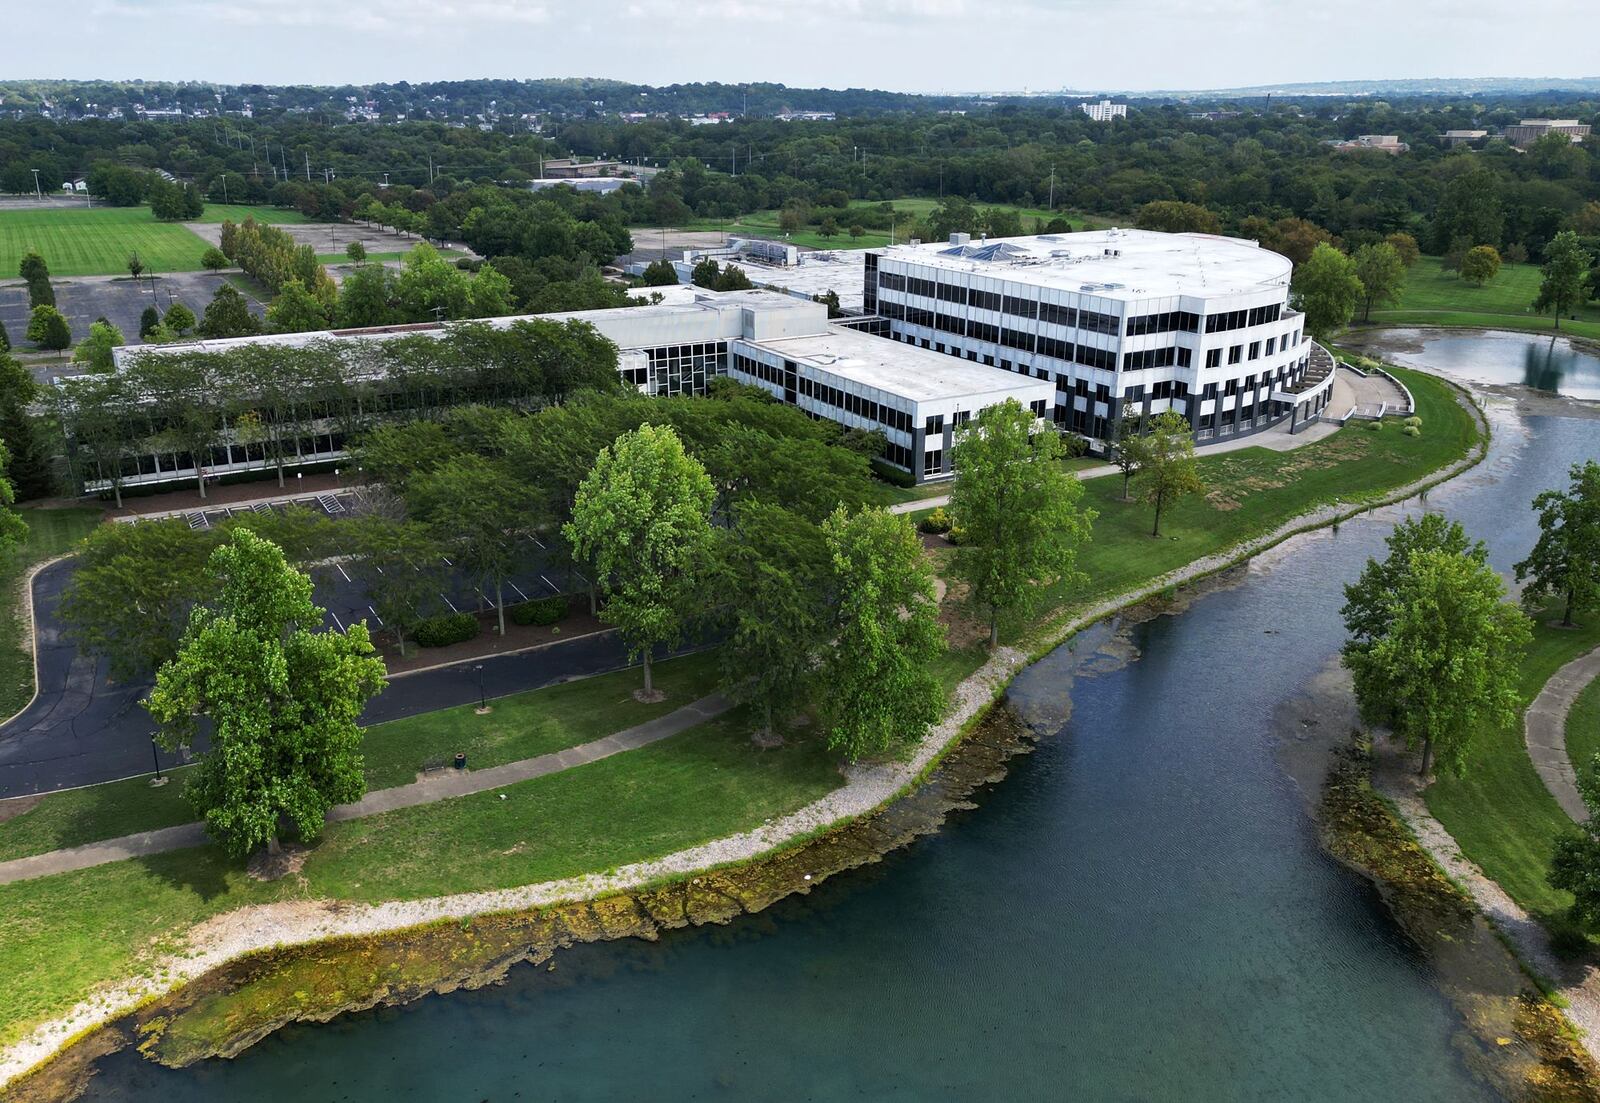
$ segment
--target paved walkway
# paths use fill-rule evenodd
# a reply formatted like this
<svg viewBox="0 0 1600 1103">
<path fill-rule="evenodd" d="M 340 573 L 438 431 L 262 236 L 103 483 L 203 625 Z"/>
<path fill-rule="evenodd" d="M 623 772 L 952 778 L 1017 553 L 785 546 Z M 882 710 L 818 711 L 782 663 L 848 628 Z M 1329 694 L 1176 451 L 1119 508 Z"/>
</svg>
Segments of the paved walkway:
<svg viewBox="0 0 1600 1103">
<path fill-rule="evenodd" d="M 1586 822 L 1590 817 L 1577 787 L 1575 771 L 1567 752 L 1565 737 L 1566 718 L 1577 696 L 1600 676 L 1600 647 L 1564 665 L 1546 683 L 1525 713 L 1525 736 L 1528 753 L 1541 779 L 1563 809 L 1578 823 Z"/>
<path fill-rule="evenodd" d="M 569 769 L 654 743 L 720 716 L 732 706 L 721 694 L 712 694 L 652 720 L 590 742 L 543 755 L 478 770 L 445 770 L 410 784 L 372 791 L 355 803 L 333 807 L 328 816 L 329 822 L 340 822 L 492 790 Z M 190 823 L 0 862 L 0 883 L 8 883 L 203 845 L 208 841 L 201 823 Z"/>
</svg>

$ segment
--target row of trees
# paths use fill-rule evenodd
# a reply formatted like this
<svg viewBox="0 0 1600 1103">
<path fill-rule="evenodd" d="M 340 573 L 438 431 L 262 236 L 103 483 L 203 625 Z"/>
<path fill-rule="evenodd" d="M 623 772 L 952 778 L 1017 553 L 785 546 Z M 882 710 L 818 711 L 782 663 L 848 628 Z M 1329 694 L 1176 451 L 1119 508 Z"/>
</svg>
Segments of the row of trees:
<svg viewBox="0 0 1600 1103">
<path fill-rule="evenodd" d="M 564 401 L 579 390 L 618 388 L 615 348 L 587 324 L 533 319 L 500 330 L 481 323 L 463 323 L 438 334 L 417 334 L 370 342 L 314 341 L 302 347 L 247 346 L 221 351 L 162 351 L 134 357 L 123 371 L 66 379 L 50 394 L 69 465 L 77 481 L 106 480 L 120 505 L 122 482 L 138 457 L 155 453 L 208 467 L 213 451 L 229 445 L 246 448 L 276 470 L 281 484 L 285 467 L 318 437 L 352 437 L 387 421 L 435 418 L 456 406 L 485 401 L 528 410 Z M 204 496 L 204 480 L 197 471 L 197 485 Z"/>
<path fill-rule="evenodd" d="M 333 282 L 317 259 L 316 250 L 310 245 L 297 245 L 292 235 L 274 226 L 258 223 L 252 218 L 246 218 L 241 224 L 226 220 L 221 225 L 220 250 L 231 261 L 276 294 L 293 280 L 304 290 L 324 304 L 332 304 L 338 296 Z"/>
</svg>

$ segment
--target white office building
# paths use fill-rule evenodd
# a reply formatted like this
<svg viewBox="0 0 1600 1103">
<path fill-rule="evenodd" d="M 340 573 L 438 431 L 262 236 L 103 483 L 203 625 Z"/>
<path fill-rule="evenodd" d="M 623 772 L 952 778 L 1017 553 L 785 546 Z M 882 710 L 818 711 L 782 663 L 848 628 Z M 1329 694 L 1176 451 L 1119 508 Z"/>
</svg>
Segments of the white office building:
<svg viewBox="0 0 1600 1103">
<path fill-rule="evenodd" d="M 1092 120 L 1099 122 L 1106 122 L 1118 117 L 1126 117 L 1128 105 L 1116 103 L 1104 99 L 1097 103 L 1084 102 L 1080 104 L 1080 110 Z"/>
<path fill-rule="evenodd" d="M 948 477 L 952 431 L 991 405 L 1013 398 L 1047 424 L 1053 419 L 1054 389 L 1047 381 L 1022 377 L 889 340 L 829 319 L 824 305 L 775 291 L 714 292 L 695 290 L 690 298 L 633 307 L 535 316 L 546 320 L 587 322 L 618 348 L 618 374 L 642 393 L 655 396 L 702 395 L 712 379 L 724 375 L 761 388 L 813 415 L 852 428 L 883 431 L 886 441 L 883 458 L 919 480 Z M 337 354 L 348 379 L 359 382 L 374 399 L 384 391 L 383 357 L 371 355 L 375 344 L 396 339 L 444 335 L 451 323 L 257 336 L 113 349 L 114 364 L 120 371 L 141 357 L 200 352 L 222 354 L 243 346 L 329 348 Z M 141 419 L 135 419 L 125 486 L 186 481 L 196 476 L 194 457 L 139 452 L 152 444 Z M 330 418 L 297 444 L 293 467 L 335 463 L 346 455 L 346 429 Z M 260 448 L 226 435 L 201 461 L 208 475 L 231 475 L 267 467 Z M 506 329 L 524 317 L 488 319 L 484 324 Z M 87 490 L 101 489 L 110 483 L 90 480 Z"/>
<path fill-rule="evenodd" d="M 1289 307 L 1291 261 L 1252 242 L 1211 235 L 1114 230 L 985 241 L 954 235 L 949 243 L 894 246 L 867 252 L 863 309 L 882 318 L 889 335 L 901 342 L 1053 384 L 1057 426 L 1100 443 L 1111 440 L 1124 408 L 1149 416 L 1172 408 L 1188 418 L 1201 442 L 1253 432 L 1288 418 L 1295 429 L 1322 410 L 1333 382 L 1332 359 L 1304 333 L 1303 316 Z"/>
</svg>

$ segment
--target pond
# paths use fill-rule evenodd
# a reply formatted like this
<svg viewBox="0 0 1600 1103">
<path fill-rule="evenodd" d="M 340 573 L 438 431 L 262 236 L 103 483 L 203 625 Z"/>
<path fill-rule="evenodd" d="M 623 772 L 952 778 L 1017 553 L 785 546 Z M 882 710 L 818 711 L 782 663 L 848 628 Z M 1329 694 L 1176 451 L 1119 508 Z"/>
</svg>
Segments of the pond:
<svg viewBox="0 0 1600 1103">
<path fill-rule="evenodd" d="M 1324 854 L 1311 813 L 1319 758 L 1345 733 L 1286 724 L 1286 704 L 1332 666 L 1341 640 L 1340 593 L 1404 510 L 1397 508 L 1292 541 L 1177 615 L 1086 633 L 1025 671 L 1008 695 L 1015 712 L 1041 732 L 1039 749 L 937 835 L 730 927 L 673 932 L 658 942 L 591 944 L 557 956 L 553 968 L 518 967 L 502 986 L 281 1031 L 237 1058 L 169 1072 L 128 1051 L 106 1059 L 86 1098 L 188 1100 L 737 1100 L 970 1099 L 1474 1101 L 1498 1098 L 1467 1060 L 1473 1047 L 1427 958 L 1398 929 L 1371 884 Z M 1501 413 L 1490 460 L 1428 500 L 1489 542 L 1494 566 L 1506 571 L 1533 539 L 1530 499 L 1578 459 L 1600 456 L 1600 421 Z"/>
<path fill-rule="evenodd" d="M 1505 332 L 1453 332 L 1442 330 L 1395 329 L 1382 331 L 1374 337 L 1386 357 L 1400 364 L 1439 372 L 1460 380 L 1480 384 L 1522 386 L 1550 394 L 1591 401 L 1600 401 L 1600 355 L 1563 337 Z"/>
</svg>

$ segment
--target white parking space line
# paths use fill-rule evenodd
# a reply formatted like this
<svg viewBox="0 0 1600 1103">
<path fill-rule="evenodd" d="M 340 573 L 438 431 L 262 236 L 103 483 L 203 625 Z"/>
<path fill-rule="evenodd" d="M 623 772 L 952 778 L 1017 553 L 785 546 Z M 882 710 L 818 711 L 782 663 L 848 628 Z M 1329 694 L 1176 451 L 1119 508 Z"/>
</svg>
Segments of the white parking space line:
<svg viewBox="0 0 1600 1103">
<path fill-rule="evenodd" d="M 449 596 L 441 592 L 440 596 L 449 607 L 453 613 L 459 613 L 460 611 L 456 605 L 450 600 Z"/>
<path fill-rule="evenodd" d="M 508 580 L 508 584 L 516 593 L 520 599 L 524 601 L 528 600 L 528 596 L 514 581 Z"/>
</svg>

